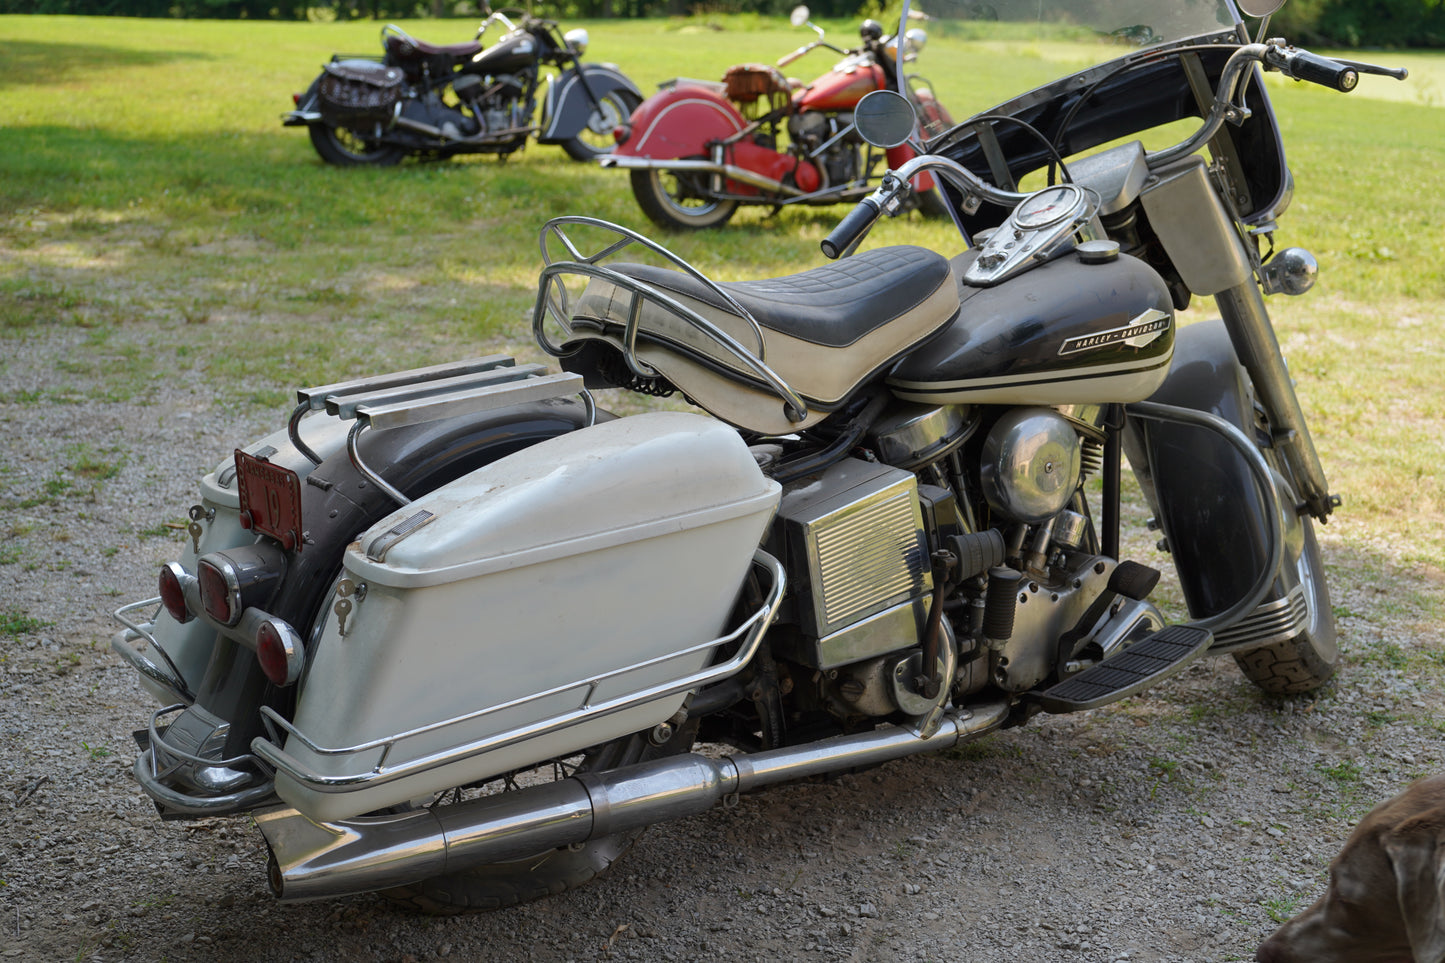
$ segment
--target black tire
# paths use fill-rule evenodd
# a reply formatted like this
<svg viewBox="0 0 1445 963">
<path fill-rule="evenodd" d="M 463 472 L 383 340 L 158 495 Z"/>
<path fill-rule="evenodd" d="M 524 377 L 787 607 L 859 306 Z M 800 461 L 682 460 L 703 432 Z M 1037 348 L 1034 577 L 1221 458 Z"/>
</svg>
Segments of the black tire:
<svg viewBox="0 0 1445 963">
<path fill-rule="evenodd" d="M 1313 691 L 1326 683 L 1334 674 L 1339 656 L 1336 625 L 1320 552 L 1311 521 L 1302 518 L 1303 542 L 1298 562 L 1301 580 L 1306 592 L 1310 620 L 1305 630 L 1292 638 L 1234 655 L 1235 660 L 1245 676 L 1262 690 L 1273 695 L 1297 695 Z"/>
<path fill-rule="evenodd" d="M 590 114 L 584 127 L 576 138 L 562 142 L 561 146 L 568 156 L 577 161 L 591 161 L 612 152 L 615 146 L 614 129 L 625 122 L 641 102 L 639 97 L 626 89 L 614 89 L 601 97 L 598 107 Z"/>
<path fill-rule="evenodd" d="M 368 140 L 357 132 L 346 128 L 335 128 L 322 123 L 313 123 L 307 127 L 313 146 L 322 159 L 328 163 L 339 166 L 394 166 L 405 158 L 406 150 L 402 147 Z"/>
<path fill-rule="evenodd" d="M 631 171 L 631 186 L 638 203 L 644 213 L 652 222 L 665 229 L 674 231 L 697 230 L 721 226 L 732 217 L 738 205 L 736 201 L 707 198 L 701 188 L 701 181 L 706 175 L 652 169 Z"/>
<path fill-rule="evenodd" d="M 410 910 L 430 915 L 445 915 L 501 909 L 565 892 L 585 884 L 604 872 L 630 849 L 645 829 L 639 828 L 595 839 L 575 847 L 562 847 L 521 860 L 490 864 L 460 872 L 440 876 L 382 892 L 383 897 Z M 655 747 L 644 733 L 624 737 L 587 751 L 575 769 L 556 771 L 558 777 L 581 771 L 609 769 L 688 751 L 693 741 L 695 725 L 679 731 L 664 745 Z"/>
</svg>

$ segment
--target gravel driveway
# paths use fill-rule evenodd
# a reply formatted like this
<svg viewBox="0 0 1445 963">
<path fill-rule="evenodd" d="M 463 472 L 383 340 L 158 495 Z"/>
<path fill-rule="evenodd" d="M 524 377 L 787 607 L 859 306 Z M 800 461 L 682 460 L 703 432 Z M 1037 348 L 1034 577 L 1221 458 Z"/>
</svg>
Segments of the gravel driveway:
<svg viewBox="0 0 1445 963">
<path fill-rule="evenodd" d="M 1309 700 L 1267 701 L 1224 659 L 1197 665 L 1150 693 L 1100 711 L 1045 719 L 945 755 L 918 758 L 828 783 L 796 785 L 744 798 L 738 806 L 654 828 L 610 874 L 579 891 L 507 912 L 445 919 L 410 916 L 371 896 L 282 907 L 265 888 L 261 835 L 244 819 L 162 823 L 130 777 L 131 735 L 153 707 L 109 647 L 110 610 L 154 592 L 156 567 L 174 555 L 198 476 L 238 444 L 274 426 L 257 415 L 218 411 L 199 382 L 184 380 L 115 403 L 105 388 L 128 353 L 177 334 L 163 322 L 135 321 L 98 348 L 75 326 L 6 340 L 0 366 L 0 905 L 0 959 L 141 961 L 718 960 L 1212 961 L 1249 959 L 1263 936 L 1322 892 L 1327 864 L 1360 814 L 1416 776 L 1441 770 L 1441 579 L 1397 567 L 1380 537 L 1344 516 L 1322 533 L 1342 631 L 1343 662 L 1337 681 Z"/>
</svg>

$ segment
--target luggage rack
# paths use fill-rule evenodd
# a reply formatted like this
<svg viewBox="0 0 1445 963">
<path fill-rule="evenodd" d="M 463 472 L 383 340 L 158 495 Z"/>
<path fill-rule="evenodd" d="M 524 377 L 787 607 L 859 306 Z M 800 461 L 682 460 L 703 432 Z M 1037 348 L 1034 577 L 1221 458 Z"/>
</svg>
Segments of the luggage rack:
<svg viewBox="0 0 1445 963">
<path fill-rule="evenodd" d="M 631 293 L 623 342 L 623 357 L 631 373 L 642 378 L 658 378 L 659 373 L 636 356 L 642 305 L 649 300 L 700 332 L 743 366 L 783 402 L 787 420 L 796 424 L 808 418 L 808 407 L 799 394 L 765 363 L 765 349 L 762 325 L 732 295 L 680 257 L 645 236 L 605 220 L 575 215 L 553 218 L 543 226 L 540 239 L 545 266 L 541 273 L 532 324 L 534 336 L 542 349 L 554 357 L 562 357 L 566 350 L 547 333 L 547 319 L 551 319 L 567 336 L 572 332 L 568 291 L 563 276 L 572 275 L 601 279 Z M 621 273 L 601 263 L 634 243 L 662 258 L 698 282 L 702 283 L 749 326 L 758 346 L 754 352 L 690 308 L 649 284 Z M 594 254 L 583 254 L 565 229 L 572 225 L 610 233 L 614 238 Z M 565 259 L 549 247 L 549 238 L 566 249 Z"/>
<path fill-rule="evenodd" d="M 787 580 L 783 566 L 776 558 L 759 549 L 753 554 L 753 567 L 772 579 L 764 602 L 746 619 L 726 635 L 627 666 L 431 724 L 343 748 L 323 747 L 270 706 L 260 707 L 270 738 L 256 737 L 251 750 L 266 763 L 319 793 L 340 793 L 386 783 L 434 770 L 481 754 L 552 733 L 719 681 L 737 673 L 753 658 L 780 605 Z M 389 766 L 388 761 L 394 750 L 406 740 L 477 722 L 491 715 L 570 693 L 577 693 L 578 707 Z M 705 653 L 738 642 L 737 651 L 724 661 L 665 682 L 644 685 L 594 705 L 591 701 L 601 684 L 680 659 Z M 321 757 L 352 757 L 379 752 L 379 757 L 365 771 L 327 775 L 314 771 L 281 747 L 283 734 Z"/>
<path fill-rule="evenodd" d="M 347 449 L 352 465 L 376 486 L 403 506 L 411 501 L 362 462 L 358 446 L 359 436 L 367 429 L 384 430 L 545 400 L 579 396 L 586 408 L 586 427 L 595 423 L 596 406 L 580 375 L 565 373 L 549 374 L 541 364 L 518 364 L 508 355 L 497 354 L 297 390 L 298 403 L 288 423 L 288 434 L 293 446 L 318 466 L 322 460 L 300 437 L 300 422 L 309 412 L 323 411 L 339 419 L 356 421 L 347 438 Z"/>
</svg>

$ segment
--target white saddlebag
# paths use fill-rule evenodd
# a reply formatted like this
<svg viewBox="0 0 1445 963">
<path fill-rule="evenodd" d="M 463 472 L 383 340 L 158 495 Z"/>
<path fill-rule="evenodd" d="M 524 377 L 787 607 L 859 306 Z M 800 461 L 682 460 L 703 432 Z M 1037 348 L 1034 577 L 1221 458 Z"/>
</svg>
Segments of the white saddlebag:
<svg viewBox="0 0 1445 963">
<path fill-rule="evenodd" d="M 658 411 L 613 421 L 544 441 L 465 476 L 384 518 L 347 549 L 343 576 L 354 584 L 343 633 L 330 596 L 323 632 L 282 751 L 257 745 L 279 767 L 275 787 L 282 798 L 313 819 L 336 820 L 412 800 L 656 726 L 673 716 L 684 700 L 681 692 L 599 716 L 591 710 L 697 672 L 710 662 L 715 646 L 674 654 L 720 636 L 779 498 L 779 485 L 763 475 L 736 431 L 707 417 Z M 399 539 L 392 532 L 413 525 L 423 511 L 432 516 Z"/>
</svg>

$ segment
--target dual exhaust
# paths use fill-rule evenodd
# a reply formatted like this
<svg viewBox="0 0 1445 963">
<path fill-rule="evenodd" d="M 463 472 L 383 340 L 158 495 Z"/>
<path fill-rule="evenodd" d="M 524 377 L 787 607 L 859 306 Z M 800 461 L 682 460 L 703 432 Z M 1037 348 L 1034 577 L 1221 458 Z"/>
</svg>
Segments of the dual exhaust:
<svg viewBox="0 0 1445 963">
<path fill-rule="evenodd" d="M 317 824 L 293 809 L 277 809 L 256 816 L 271 851 L 267 877 L 274 894 L 285 901 L 327 898 L 389 888 L 490 863 L 512 860 L 661 822 L 701 813 L 721 802 L 767 786 L 855 768 L 869 767 L 914 754 L 944 750 L 1000 727 L 1008 716 L 1009 703 L 1002 701 L 945 713 L 936 731 L 926 737 L 911 728 L 893 727 L 734 757 L 713 758 L 691 753 L 610 771 L 583 773 L 558 781 L 449 806 Z"/>
</svg>

